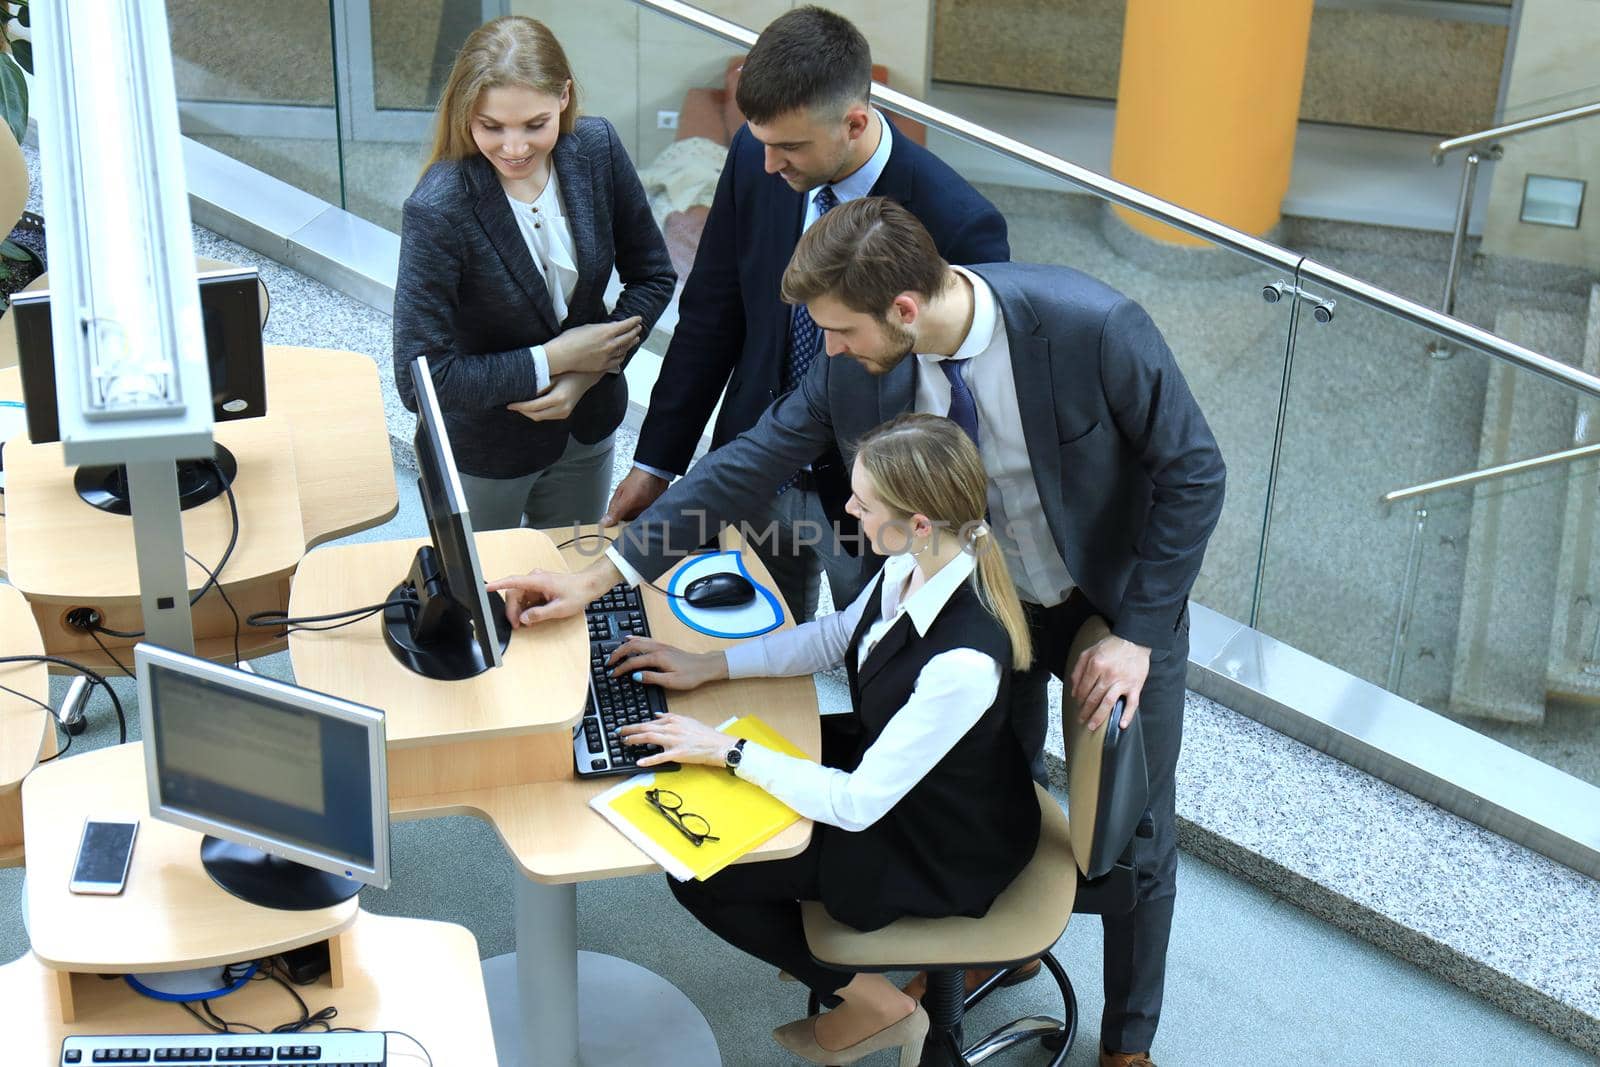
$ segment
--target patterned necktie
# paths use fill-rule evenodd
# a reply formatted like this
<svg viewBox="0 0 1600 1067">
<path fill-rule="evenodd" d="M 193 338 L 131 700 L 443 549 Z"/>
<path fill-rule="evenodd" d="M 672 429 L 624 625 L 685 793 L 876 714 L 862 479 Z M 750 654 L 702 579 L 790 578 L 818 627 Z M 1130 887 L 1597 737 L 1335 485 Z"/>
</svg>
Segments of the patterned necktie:
<svg viewBox="0 0 1600 1067">
<path fill-rule="evenodd" d="M 789 353 L 784 367 L 782 391 L 788 392 L 797 386 L 822 348 L 822 332 L 815 324 L 805 305 L 801 304 L 794 307 L 791 320 Z M 825 185 L 818 190 L 814 201 L 819 218 L 840 202 L 830 186 Z"/>
<path fill-rule="evenodd" d="M 979 446 L 978 416 L 974 397 L 964 378 L 964 370 L 971 360 L 967 359 L 945 359 L 939 361 L 939 366 L 950 383 L 951 401 L 948 417 L 958 425 L 971 439 L 975 446 Z"/>
</svg>

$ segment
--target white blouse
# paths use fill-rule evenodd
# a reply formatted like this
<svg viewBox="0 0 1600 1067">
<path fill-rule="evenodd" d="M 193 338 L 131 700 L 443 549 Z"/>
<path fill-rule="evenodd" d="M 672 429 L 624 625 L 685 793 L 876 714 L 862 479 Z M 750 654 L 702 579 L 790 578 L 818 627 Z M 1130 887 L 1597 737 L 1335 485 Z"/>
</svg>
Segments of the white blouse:
<svg viewBox="0 0 1600 1067">
<path fill-rule="evenodd" d="M 973 649 L 959 648 L 936 655 L 923 666 L 911 696 L 870 746 L 854 772 L 828 768 L 747 742 L 737 774 L 766 790 L 805 817 L 855 832 L 870 826 L 890 810 L 955 746 L 995 701 L 1003 668 L 994 658 Z M 858 651 L 858 666 L 902 615 L 909 615 L 919 635 L 925 635 L 948 600 L 974 572 L 973 557 L 963 552 L 908 597 L 905 587 L 916 566 L 911 555 L 894 555 L 848 608 L 787 631 L 780 631 L 730 647 L 725 652 L 730 678 L 805 675 L 840 664 L 878 581 L 883 583 L 880 617 L 871 624 Z"/>
<path fill-rule="evenodd" d="M 552 165 L 549 179 L 539 197 L 531 203 L 506 195 L 528 249 L 545 282 L 558 324 L 565 321 L 578 276 L 575 245 L 559 194 L 558 178 Z M 542 393 L 551 385 L 548 361 L 542 346 L 533 349 L 537 375 L 538 392 Z"/>
</svg>

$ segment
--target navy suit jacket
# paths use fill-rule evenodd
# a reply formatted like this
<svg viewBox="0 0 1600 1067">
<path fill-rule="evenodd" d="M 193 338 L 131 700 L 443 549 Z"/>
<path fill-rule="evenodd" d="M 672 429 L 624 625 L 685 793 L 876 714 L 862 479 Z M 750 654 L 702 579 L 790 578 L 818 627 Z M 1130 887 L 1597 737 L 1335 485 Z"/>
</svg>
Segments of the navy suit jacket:
<svg viewBox="0 0 1600 1067">
<path fill-rule="evenodd" d="M 779 176 L 764 172 L 764 146 L 743 126 L 734 136 L 680 305 L 680 317 L 653 392 L 635 452 L 636 462 L 678 474 L 686 471 L 714 406 L 727 387 L 711 443 L 717 448 L 752 427 L 779 394 L 788 347 L 792 308 L 780 299 L 780 281 L 801 234 L 806 194 L 792 190 Z M 1006 223 L 1000 212 L 945 163 L 901 133 L 894 135 L 885 168 L 871 191 L 899 202 L 920 219 L 946 261 L 966 265 L 1010 260 Z M 835 453 L 818 458 L 817 465 L 824 498 L 848 496 L 848 479 Z"/>
</svg>

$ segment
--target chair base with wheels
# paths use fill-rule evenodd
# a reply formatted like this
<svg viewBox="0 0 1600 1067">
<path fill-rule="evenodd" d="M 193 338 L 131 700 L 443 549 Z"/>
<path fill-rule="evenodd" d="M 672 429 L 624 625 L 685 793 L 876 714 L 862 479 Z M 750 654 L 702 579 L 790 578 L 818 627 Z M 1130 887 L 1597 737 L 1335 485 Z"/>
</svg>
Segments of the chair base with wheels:
<svg viewBox="0 0 1600 1067">
<path fill-rule="evenodd" d="M 949 1067 L 980 1063 L 1001 1051 L 1021 1043 L 1041 1041 L 1056 1054 L 1049 1064 L 1056 1067 L 1064 1062 L 1077 1027 L 1077 1001 L 1067 974 L 1048 951 L 1065 929 L 1073 909 L 1077 880 L 1066 815 L 1050 793 L 1036 786 L 1041 812 L 1040 839 L 1034 857 L 982 918 L 903 918 L 876 931 L 863 933 L 830 918 L 819 902 L 804 902 L 801 909 L 811 955 L 827 965 L 855 971 L 927 970 L 928 984 L 922 1002 L 932 1023 L 921 1061 L 924 1067 Z M 966 1012 L 984 1000 L 1011 971 L 1038 956 L 1062 992 L 1064 1019 L 1036 1016 L 1013 1021 L 966 1048 L 962 1025 Z M 969 996 L 964 988 L 966 969 L 1002 968 Z"/>
</svg>

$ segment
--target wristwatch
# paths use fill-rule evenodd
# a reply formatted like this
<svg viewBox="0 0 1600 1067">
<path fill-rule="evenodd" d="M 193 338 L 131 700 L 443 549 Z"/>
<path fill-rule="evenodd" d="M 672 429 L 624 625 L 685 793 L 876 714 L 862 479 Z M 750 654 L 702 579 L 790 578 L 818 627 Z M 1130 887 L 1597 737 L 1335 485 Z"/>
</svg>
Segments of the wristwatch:
<svg viewBox="0 0 1600 1067">
<path fill-rule="evenodd" d="M 735 774 L 742 760 L 743 749 L 747 739 L 741 738 L 725 752 L 724 757 L 725 766 L 730 774 Z"/>
</svg>

